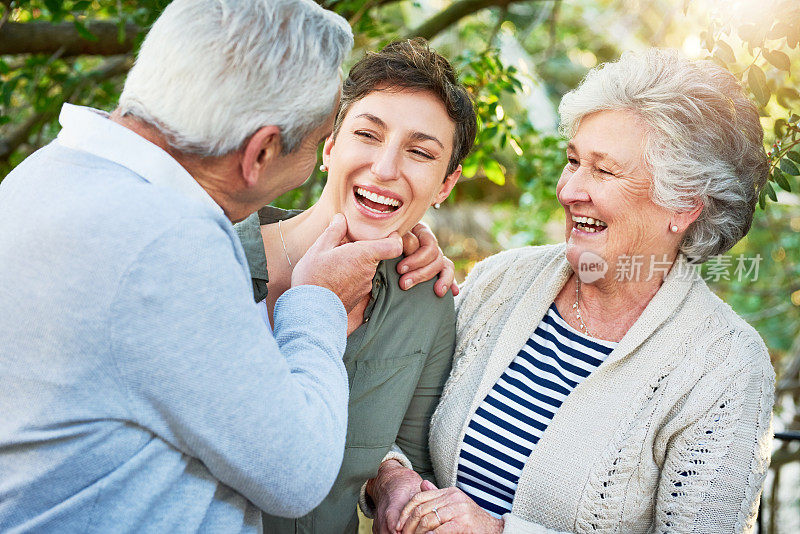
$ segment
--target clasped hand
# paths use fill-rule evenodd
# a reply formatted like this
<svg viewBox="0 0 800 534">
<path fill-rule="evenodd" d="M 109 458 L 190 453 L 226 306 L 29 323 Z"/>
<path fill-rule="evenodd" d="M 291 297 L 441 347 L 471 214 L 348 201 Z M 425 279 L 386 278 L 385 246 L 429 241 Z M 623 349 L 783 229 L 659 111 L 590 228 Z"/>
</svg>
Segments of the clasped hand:
<svg viewBox="0 0 800 534">
<path fill-rule="evenodd" d="M 373 533 L 378 534 L 405 534 L 433 532 L 437 534 L 448 533 L 481 534 L 502 534 L 505 521 L 494 517 L 480 507 L 460 489 L 453 487 L 438 489 L 430 481 L 420 481 L 419 491 L 402 489 L 413 477 L 396 475 L 399 468 L 394 474 L 395 482 L 386 484 L 378 502 L 373 527 Z M 397 517 L 397 511 L 403 504 L 398 500 L 408 500 Z M 416 480 L 420 478 L 414 473 Z"/>
</svg>

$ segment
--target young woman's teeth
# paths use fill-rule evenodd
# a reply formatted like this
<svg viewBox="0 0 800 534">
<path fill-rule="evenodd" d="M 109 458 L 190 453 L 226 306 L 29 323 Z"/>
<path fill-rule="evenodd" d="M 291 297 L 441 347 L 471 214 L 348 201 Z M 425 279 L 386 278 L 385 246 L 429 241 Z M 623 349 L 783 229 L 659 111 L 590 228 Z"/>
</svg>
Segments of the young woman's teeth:
<svg viewBox="0 0 800 534">
<path fill-rule="evenodd" d="M 572 220 L 575 224 L 577 228 L 581 230 L 589 233 L 593 233 L 603 231 L 607 227 L 607 223 L 598 219 L 595 219 L 591 217 L 584 217 L 572 216 Z"/>
<path fill-rule="evenodd" d="M 393 211 L 398 208 L 401 204 L 399 200 L 383 196 L 356 186 L 355 191 L 358 197 L 362 197 L 372 203 L 379 205 L 380 206 L 369 205 L 363 202 L 360 203 L 370 210 L 379 213 L 385 213 L 389 211 Z M 380 209 L 380 207 L 384 207 L 385 205 L 386 209 Z"/>
</svg>

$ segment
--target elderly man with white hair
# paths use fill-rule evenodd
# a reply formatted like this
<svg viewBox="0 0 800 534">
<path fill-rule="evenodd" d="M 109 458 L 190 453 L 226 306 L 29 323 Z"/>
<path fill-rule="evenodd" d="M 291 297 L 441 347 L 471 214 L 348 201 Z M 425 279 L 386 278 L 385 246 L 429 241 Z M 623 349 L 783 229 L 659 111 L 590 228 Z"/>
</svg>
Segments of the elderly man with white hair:
<svg viewBox="0 0 800 534">
<path fill-rule="evenodd" d="M 0 187 L 0 531 L 117 532 L 260 532 L 262 510 L 275 515 L 299 517 L 315 507 L 327 494 L 340 466 L 345 436 L 348 383 L 342 359 L 346 338 L 346 314 L 369 289 L 378 262 L 401 254 L 400 237 L 340 245 L 347 223 L 340 215 L 296 266 L 291 286 L 276 303 L 272 336 L 254 302 L 245 256 L 232 224 L 304 181 L 315 164 L 317 144 L 330 133 L 340 90 L 340 64 L 352 45 L 352 34 L 345 20 L 309 0 L 175 0 L 153 26 L 127 79 L 118 109 L 111 115 L 66 104 L 60 118 L 63 129 L 56 140 L 17 166 Z"/>
</svg>

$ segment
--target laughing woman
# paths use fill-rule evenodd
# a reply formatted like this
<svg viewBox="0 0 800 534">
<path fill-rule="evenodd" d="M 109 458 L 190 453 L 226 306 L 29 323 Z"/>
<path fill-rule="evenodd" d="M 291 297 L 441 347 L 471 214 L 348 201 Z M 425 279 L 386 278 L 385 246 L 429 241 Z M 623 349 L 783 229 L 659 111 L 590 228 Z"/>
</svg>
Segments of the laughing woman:
<svg viewBox="0 0 800 534">
<path fill-rule="evenodd" d="M 564 97 L 559 109 L 564 133 L 570 138 L 566 165 L 555 190 L 566 216 L 565 244 L 508 251 L 484 260 L 470 272 L 457 301 L 457 343 L 453 371 L 431 425 L 431 452 L 438 482 L 447 489 L 433 489 L 429 484 L 409 502 L 399 519 L 404 532 L 478 532 L 735 533 L 752 531 L 770 451 L 774 375 L 766 347 L 756 332 L 713 293 L 686 261 L 700 262 L 727 251 L 747 233 L 768 168 L 758 113 L 732 75 L 710 62 L 691 62 L 670 51 L 649 50 L 594 69 L 577 89 Z"/>
<path fill-rule="evenodd" d="M 461 174 L 460 163 L 472 147 L 476 130 L 476 118 L 468 92 L 458 83 L 450 63 L 419 40 L 392 43 L 377 53 L 369 53 L 353 67 L 343 89 L 341 104 L 332 135 L 324 142 L 323 167 L 330 174 L 318 203 L 301 213 L 266 208 L 237 226 L 247 252 L 256 289 L 266 283 L 265 313 L 270 318 L 276 299 L 290 287 L 292 268 L 330 223 L 335 214 L 344 213 L 348 224 L 347 238 L 352 241 L 384 237 L 395 231 L 404 234 L 420 221 L 428 207 L 443 202 Z M 344 361 L 349 376 L 350 394 L 346 446 L 340 474 L 325 501 L 308 515 L 297 520 L 264 516 L 265 532 L 310 532 L 329 533 L 356 532 L 358 523 L 356 507 L 361 486 L 383 466 L 384 470 L 414 465 L 411 480 L 433 477 L 427 442 L 429 421 L 450 370 L 455 337 L 452 295 L 436 298 L 429 281 L 404 292 L 398 288 L 397 260 L 384 262 L 377 269 L 372 291 L 348 316 L 348 338 Z M 264 293 L 257 291 L 256 300 L 264 299 Z"/>
</svg>

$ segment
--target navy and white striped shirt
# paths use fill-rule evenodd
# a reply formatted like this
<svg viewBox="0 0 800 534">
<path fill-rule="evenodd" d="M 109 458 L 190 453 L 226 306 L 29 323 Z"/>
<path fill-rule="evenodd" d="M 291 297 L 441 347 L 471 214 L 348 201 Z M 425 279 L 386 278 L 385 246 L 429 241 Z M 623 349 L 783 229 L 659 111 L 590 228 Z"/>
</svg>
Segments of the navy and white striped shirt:
<svg viewBox="0 0 800 534">
<path fill-rule="evenodd" d="M 532 335 L 477 409 L 468 426 L 460 451 L 456 485 L 487 511 L 497 517 L 511 511 L 513 499 L 524 464 L 556 412 L 570 392 L 595 369 L 599 366 L 615 347 L 616 343 L 590 338 L 566 324 L 553 303 Z"/>
</svg>

